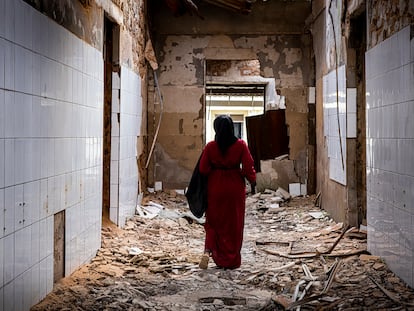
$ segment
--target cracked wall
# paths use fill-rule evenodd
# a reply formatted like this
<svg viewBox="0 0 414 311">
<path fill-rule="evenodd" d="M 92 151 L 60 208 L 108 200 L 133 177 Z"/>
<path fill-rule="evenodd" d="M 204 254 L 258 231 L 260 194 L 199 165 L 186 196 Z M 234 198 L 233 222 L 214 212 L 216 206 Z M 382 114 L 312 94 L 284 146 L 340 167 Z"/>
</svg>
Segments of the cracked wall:
<svg viewBox="0 0 414 311">
<path fill-rule="evenodd" d="M 226 36 L 219 33 L 208 23 L 203 29 L 202 33 L 211 33 L 211 35 L 195 34 L 183 34 L 182 25 L 178 26 L 177 33 L 172 33 L 168 27 L 171 18 L 163 14 L 156 25 L 160 29 L 156 38 L 156 46 L 159 62 L 159 82 L 163 97 L 163 111 L 161 125 L 156 145 L 156 156 L 153 173 L 148 180 L 162 181 L 165 188 L 184 188 L 188 183 L 194 166 L 204 145 L 204 99 L 205 65 L 206 59 L 236 60 L 259 60 L 261 78 L 275 78 L 275 90 L 286 98 L 287 105 L 286 116 L 290 134 L 290 158 L 296 161 L 303 180 L 307 180 L 308 129 L 307 88 L 313 84 L 310 39 L 308 35 L 301 33 L 232 35 Z M 149 103 L 152 126 L 155 130 L 160 110 L 158 101 L 155 97 L 153 104 Z M 236 28 L 237 22 L 216 21 L 226 27 Z M 255 20 L 248 23 L 251 28 L 259 27 Z M 150 134 L 156 132 L 149 127 Z M 188 21 L 183 22 L 191 28 Z"/>
</svg>

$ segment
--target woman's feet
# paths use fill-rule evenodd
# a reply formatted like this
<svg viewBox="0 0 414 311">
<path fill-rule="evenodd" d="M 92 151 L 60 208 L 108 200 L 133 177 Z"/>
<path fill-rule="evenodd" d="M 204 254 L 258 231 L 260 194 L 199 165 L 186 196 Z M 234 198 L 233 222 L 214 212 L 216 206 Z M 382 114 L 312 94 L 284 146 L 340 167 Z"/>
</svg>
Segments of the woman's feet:
<svg viewBox="0 0 414 311">
<path fill-rule="evenodd" d="M 204 253 L 201 258 L 199 265 L 200 268 L 203 269 L 207 269 L 209 260 L 209 253 Z"/>
</svg>

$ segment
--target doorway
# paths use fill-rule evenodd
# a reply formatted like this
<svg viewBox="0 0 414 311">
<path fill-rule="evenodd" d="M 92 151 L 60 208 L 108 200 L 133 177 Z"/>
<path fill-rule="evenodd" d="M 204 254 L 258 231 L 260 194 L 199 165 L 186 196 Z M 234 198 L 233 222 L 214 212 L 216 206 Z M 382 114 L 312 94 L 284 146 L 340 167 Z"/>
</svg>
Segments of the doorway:
<svg viewBox="0 0 414 311">
<path fill-rule="evenodd" d="M 206 87 L 206 111 L 205 126 L 206 132 L 205 139 L 205 143 L 213 140 L 215 135 L 213 125 L 214 119 L 219 115 L 224 114 L 228 115 L 233 119 L 234 125 L 235 135 L 248 143 L 247 129 L 246 124 L 246 118 L 250 116 L 261 115 L 264 113 L 265 89 L 265 85 L 242 85 L 220 84 L 208 84 Z"/>
<path fill-rule="evenodd" d="M 355 225 L 366 224 L 366 217 L 367 213 L 366 204 L 366 121 L 365 112 L 366 108 L 365 87 L 366 77 L 365 72 L 366 34 L 366 14 L 364 10 L 360 10 L 353 15 L 350 19 L 350 31 L 348 49 L 348 64 L 349 70 L 347 74 L 347 81 L 348 85 L 356 90 L 356 134 L 354 160 L 355 173 L 354 192 L 350 197 L 351 199 L 348 203 L 349 206 L 357 206 L 357 210 L 354 213 L 358 219 L 353 219 Z"/>
<path fill-rule="evenodd" d="M 54 262 L 53 271 L 54 275 L 53 282 L 56 283 L 60 280 L 65 276 L 65 217 L 65 210 L 62 211 L 55 214 L 54 215 L 54 256 L 53 254 Z"/>
<path fill-rule="evenodd" d="M 120 76 L 119 55 L 119 26 L 110 20 L 110 19 L 105 13 L 104 20 L 104 42 L 103 47 L 104 69 L 104 100 L 103 123 L 103 174 L 102 197 L 103 206 L 102 209 L 102 218 L 104 221 L 110 219 L 116 222 L 118 218 L 110 209 L 117 205 L 118 199 L 118 180 L 117 176 L 118 166 L 117 156 L 119 147 L 119 119 Z"/>
</svg>

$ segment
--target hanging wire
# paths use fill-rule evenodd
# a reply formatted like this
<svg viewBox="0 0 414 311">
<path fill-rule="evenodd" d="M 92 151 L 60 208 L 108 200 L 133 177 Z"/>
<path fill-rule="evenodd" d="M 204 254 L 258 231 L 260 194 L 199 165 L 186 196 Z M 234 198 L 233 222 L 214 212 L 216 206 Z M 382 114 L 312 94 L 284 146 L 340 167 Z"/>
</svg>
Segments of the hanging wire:
<svg viewBox="0 0 414 311">
<path fill-rule="evenodd" d="M 336 105 L 337 115 L 338 131 L 340 147 L 341 158 L 342 170 L 344 170 L 344 157 L 342 145 L 342 139 L 340 123 L 339 112 L 339 89 L 338 72 L 338 68 L 339 58 L 338 54 L 337 45 L 336 35 L 334 22 L 331 10 L 332 4 L 332 0 L 330 0 L 329 8 L 328 11 L 331 21 L 333 31 L 334 41 L 335 56 L 336 66 L 335 72 L 336 74 Z"/>
<path fill-rule="evenodd" d="M 157 76 L 156 70 L 154 70 L 154 79 L 158 95 L 160 102 L 160 113 L 159 120 L 152 144 L 147 160 L 145 168 L 148 168 L 149 163 L 154 149 L 157 138 L 161 123 L 163 112 L 163 99 L 160 89 Z"/>
</svg>

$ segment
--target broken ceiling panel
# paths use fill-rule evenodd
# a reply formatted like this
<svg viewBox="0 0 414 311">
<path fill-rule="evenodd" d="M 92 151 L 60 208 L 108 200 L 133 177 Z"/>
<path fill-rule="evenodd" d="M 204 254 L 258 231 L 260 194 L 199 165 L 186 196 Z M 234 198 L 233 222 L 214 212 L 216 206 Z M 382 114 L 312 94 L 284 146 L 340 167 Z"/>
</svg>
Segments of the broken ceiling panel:
<svg viewBox="0 0 414 311">
<path fill-rule="evenodd" d="M 240 13 L 247 14 L 251 12 L 252 3 L 255 1 L 251 0 L 204 0 L 204 2 Z M 186 13 L 195 14 L 202 18 L 199 13 L 198 6 L 191 0 L 164 0 L 165 3 L 173 13 L 176 16 L 180 16 Z"/>
<path fill-rule="evenodd" d="M 206 2 L 223 8 L 232 10 L 243 14 L 247 14 L 251 12 L 252 2 L 254 2 L 255 1 L 237 0 L 203 0 Z"/>
</svg>

